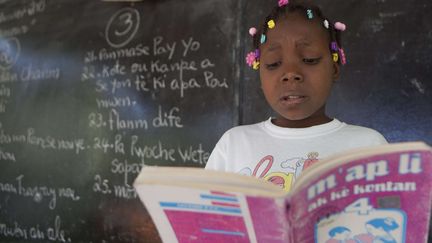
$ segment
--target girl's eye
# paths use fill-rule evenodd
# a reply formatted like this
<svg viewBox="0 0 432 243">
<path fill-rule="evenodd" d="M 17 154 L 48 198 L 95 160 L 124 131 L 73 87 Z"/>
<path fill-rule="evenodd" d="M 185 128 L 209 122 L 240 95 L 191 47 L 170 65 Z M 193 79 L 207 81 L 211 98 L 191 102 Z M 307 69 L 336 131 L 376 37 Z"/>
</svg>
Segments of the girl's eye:
<svg viewBox="0 0 432 243">
<path fill-rule="evenodd" d="M 304 58 L 303 61 L 305 64 L 313 65 L 319 63 L 319 62 L 321 59 L 321 57 L 317 58 Z"/>
<path fill-rule="evenodd" d="M 279 62 L 269 63 L 271 64 L 266 64 L 266 68 L 271 70 L 274 69 L 276 69 L 279 65 L 280 67 L 281 61 L 277 61 Z"/>
</svg>

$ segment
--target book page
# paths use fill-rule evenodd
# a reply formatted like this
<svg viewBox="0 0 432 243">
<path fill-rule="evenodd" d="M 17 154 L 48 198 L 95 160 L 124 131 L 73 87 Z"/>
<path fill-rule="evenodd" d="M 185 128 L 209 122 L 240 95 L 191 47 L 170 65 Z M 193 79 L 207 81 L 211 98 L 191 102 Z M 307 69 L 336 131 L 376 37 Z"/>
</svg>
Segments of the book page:
<svg viewBox="0 0 432 243">
<path fill-rule="evenodd" d="M 134 184 L 145 184 L 172 185 L 186 187 L 206 189 L 215 189 L 225 191 L 232 191 L 241 192 L 245 194 L 261 196 L 282 197 L 287 196 L 287 192 L 284 191 L 270 182 L 249 176 L 237 174 L 238 173 L 216 171 L 212 170 L 205 170 L 202 168 L 174 167 L 168 167 L 148 166 L 143 168 L 141 172 L 135 180 Z"/>
<path fill-rule="evenodd" d="M 292 195 L 289 216 L 290 225 L 294 231 L 293 238 L 295 243 L 310 242 L 324 243 L 337 242 L 411 242 L 426 243 L 432 200 L 432 154 L 430 149 L 413 149 L 405 148 L 398 151 L 387 151 L 383 154 L 369 155 L 365 157 L 344 161 L 334 168 L 324 172 L 317 173 L 315 177 L 310 172 L 307 181 L 303 180 L 302 185 L 296 189 Z"/>
<path fill-rule="evenodd" d="M 283 197 L 276 200 L 270 197 L 249 196 L 239 193 L 178 186 L 143 184 L 135 184 L 136 190 L 157 227 L 159 234 L 163 242 L 242 242 L 287 242 L 287 224 L 285 220 L 285 210 Z"/>
</svg>

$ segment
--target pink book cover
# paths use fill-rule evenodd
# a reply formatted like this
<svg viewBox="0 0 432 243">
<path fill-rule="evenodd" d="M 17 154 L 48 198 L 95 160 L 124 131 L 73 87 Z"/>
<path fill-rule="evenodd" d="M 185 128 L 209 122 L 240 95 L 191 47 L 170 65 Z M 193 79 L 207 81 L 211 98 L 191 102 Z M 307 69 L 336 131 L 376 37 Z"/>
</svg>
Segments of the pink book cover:
<svg viewBox="0 0 432 243">
<path fill-rule="evenodd" d="M 290 203 L 287 212 L 287 217 L 289 222 L 290 242 L 300 243 L 304 242 L 329 243 L 333 242 L 360 243 L 378 242 L 395 243 L 426 243 L 429 226 L 432 200 L 432 150 L 415 150 L 395 151 L 342 163 L 335 168 L 316 175 L 309 175 L 307 182 L 294 190 L 289 199 Z"/>
</svg>

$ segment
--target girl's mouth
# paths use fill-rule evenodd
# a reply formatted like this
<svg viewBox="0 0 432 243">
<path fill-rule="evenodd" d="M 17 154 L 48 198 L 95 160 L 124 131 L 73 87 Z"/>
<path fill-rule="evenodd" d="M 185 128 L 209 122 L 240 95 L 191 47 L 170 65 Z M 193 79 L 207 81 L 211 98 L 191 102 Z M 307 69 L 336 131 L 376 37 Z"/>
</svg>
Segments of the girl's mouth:
<svg viewBox="0 0 432 243">
<path fill-rule="evenodd" d="M 306 96 L 300 95 L 286 95 L 281 98 L 282 103 L 289 105 L 299 104 L 304 102 L 306 100 Z"/>
</svg>

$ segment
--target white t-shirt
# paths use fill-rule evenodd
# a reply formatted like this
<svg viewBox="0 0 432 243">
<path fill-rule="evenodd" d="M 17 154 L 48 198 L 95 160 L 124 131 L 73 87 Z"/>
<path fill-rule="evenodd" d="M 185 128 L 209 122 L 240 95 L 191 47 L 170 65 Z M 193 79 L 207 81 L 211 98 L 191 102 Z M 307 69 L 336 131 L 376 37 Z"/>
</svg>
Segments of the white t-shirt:
<svg viewBox="0 0 432 243">
<path fill-rule="evenodd" d="M 292 184 L 300 174 L 302 170 L 319 160 L 343 151 L 354 148 L 383 144 L 388 143 L 381 134 L 374 130 L 369 128 L 347 124 L 335 119 L 325 124 L 304 128 L 286 128 L 277 126 L 272 123 L 270 119 L 256 124 L 239 126 L 233 128 L 227 131 L 219 140 L 211 154 L 205 168 L 210 169 L 229 172 L 233 172 L 265 179 L 283 187 L 287 191 L 291 188 Z"/>
</svg>

